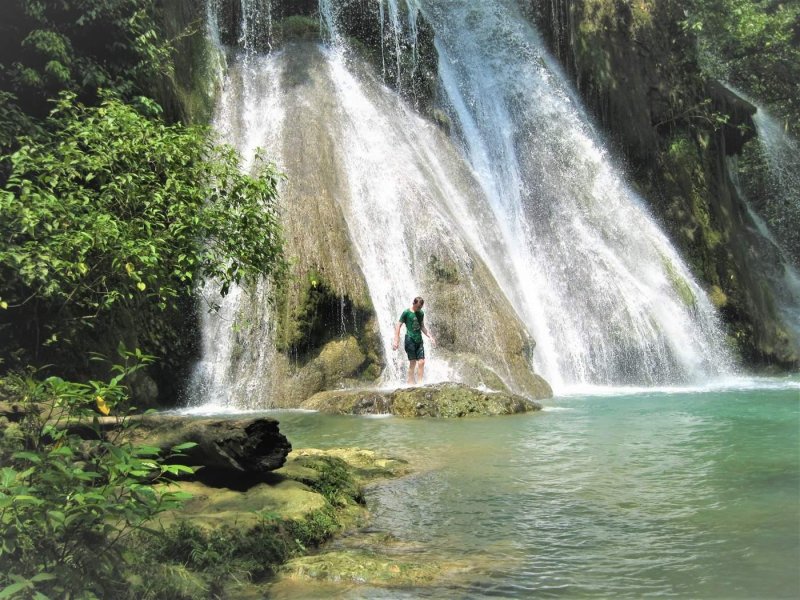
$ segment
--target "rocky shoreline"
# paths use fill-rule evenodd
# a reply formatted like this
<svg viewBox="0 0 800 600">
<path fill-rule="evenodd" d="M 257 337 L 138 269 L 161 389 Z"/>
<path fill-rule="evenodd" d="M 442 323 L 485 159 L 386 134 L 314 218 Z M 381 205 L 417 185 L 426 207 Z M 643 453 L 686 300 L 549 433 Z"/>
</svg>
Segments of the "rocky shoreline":
<svg viewBox="0 0 800 600">
<path fill-rule="evenodd" d="M 271 418 L 215 419 L 160 415 L 149 419 L 138 428 L 139 441 L 159 446 L 173 444 L 177 434 L 199 443 L 194 451 L 213 460 L 205 467 L 199 454 L 183 457 L 189 463 L 199 467 L 195 473 L 169 485 L 192 495 L 181 510 L 162 514 L 156 525 L 170 541 L 156 558 L 179 568 L 174 584 L 186 598 L 207 596 L 210 590 L 223 597 L 256 598 L 292 586 L 362 585 L 384 587 L 425 585 L 455 572 L 469 571 L 470 567 L 450 560 L 416 562 L 402 547 L 404 543 L 385 533 L 368 531 L 370 516 L 366 506 L 365 489 L 386 479 L 407 476 L 412 470 L 407 461 L 364 448 L 294 449 L 278 428 L 278 422 Z M 447 383 L 390 390 L 345 390 L 320 392 L 305 402 L 302 407 L 326 413 L 358 415 L 389 414 L 401 417 L 456 418 L 513 414 L 539 410 L 541 406 L 530 399 L 510 393 L 476 389 L 460 384 Z M 229 555 L 216 558 L 229 565 L 193 563 L 192 553 L 214 546 L 217 539 L 225 540 Z M 264 433 L 247 444 L 247 431 Z M 231 574 L 223 577 L 212 575 L 221 566 Z"/>
</svg>

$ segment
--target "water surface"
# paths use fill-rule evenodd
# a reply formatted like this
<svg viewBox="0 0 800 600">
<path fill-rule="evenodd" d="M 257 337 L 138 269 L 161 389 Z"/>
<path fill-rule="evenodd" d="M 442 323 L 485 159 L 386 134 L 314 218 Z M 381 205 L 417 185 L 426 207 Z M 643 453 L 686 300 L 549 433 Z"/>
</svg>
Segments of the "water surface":
<svg viewBox="0 0 800 600">
<path fill-rule="evenodd" d="M 641 597 L 652 595 L 688 598 L 794 598 L 800 596 L 800 381 L 788 381 L 767 380 L 720 390 L 614 390 L 556 398 L 540 413 L 520 416 L 455 420 L 337 417 L 304 412 L 276 412 L 281 428 L 295 447 L 361 446 L 404 457 L 414 464 L 415 474 L 370 488 L 367 501 L 375 517 L 371 527 L 406 542 L 413 551 L 401 560 L 460 561 L 473 567 L 432 587 L 382 590 L 352 584 L 322 591 L 310 587 L 281 591 L 282 597 L 417 598 Z"/>
</svg>

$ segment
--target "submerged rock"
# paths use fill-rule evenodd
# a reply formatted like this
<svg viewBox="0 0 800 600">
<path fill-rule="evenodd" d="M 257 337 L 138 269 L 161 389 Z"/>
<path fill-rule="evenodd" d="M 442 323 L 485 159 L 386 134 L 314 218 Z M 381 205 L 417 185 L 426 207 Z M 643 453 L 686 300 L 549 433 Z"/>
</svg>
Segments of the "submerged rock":
<svg viewBox="0 0 800 600">
<path fill-rule="evenodd" d="M 417 586 L 430 583 L 441 575 L 443 569 L 440 565 L 430 562 L 415 562 L 391 560 L 386 557 L 356 550 L 341 550 L 297 558 L 286 563 L 280 570 L 280 577 L 296 580 L 315 580 L 341 582 L 350 582 L 362 584 L 385 586 Z"/>
<path fill-rule="evenodd" d="M 404 417 L 441 417 L 445 418 L 513 414 L 541 410 L 541 405 L 525 397 L 507 392 L 499 392 L 477 389 L 458 383 L 442 383 L 433 385 L 392 390 L 349 390 L 327 391 L 316 394 L 303 403 L 301 407 L 331 414 L 391 414 Z"/>
</svg>

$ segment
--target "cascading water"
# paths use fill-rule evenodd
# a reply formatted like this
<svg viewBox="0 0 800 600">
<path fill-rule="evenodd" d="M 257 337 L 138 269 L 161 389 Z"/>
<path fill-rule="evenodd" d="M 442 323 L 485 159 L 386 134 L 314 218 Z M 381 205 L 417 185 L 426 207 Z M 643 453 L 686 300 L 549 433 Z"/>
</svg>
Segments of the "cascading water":
<svg viewBox="0 0 800 600">
<path fill-rule="evenodd" d="M 469 309 L 451 318 L 464 321 L 502 378 L 514 371 L 503 355 L 502 327 L 527 330 L 537 341 L 531 368 L 544 375 L 558 392 L 578 384 L 665 384 L 701 380 L 731 369 L 713 308 L 673 249 L 614 169 L 556 68 L 551 65 L 534 30 L 504 0 L 425 2 L 386 0 L 390 35 L 380 37 L 397 70 L 396 87 L 402 65 L 417 67 L 417 15 L 421 13 L 434 28 L 443 108 L 451 114 L 457 145 L 368 73 L 369 68 L 348 53 L 336 0 L 320 0 L 318 13 L 325 45 L 291 44 L 266 56 L 240 52 L 231 63 L 215 122 L 217 129 L 249 159 L 258 145 L 267 149 L 291 182 L 317 181 L 314 194 L 332 196 L 346 223 L 347 233 L 377 317 L 386 361 L 382 382 L 389 386 L 402 382 L 404 362 L 391 348 L 392 329 L 399 313 L 418 292 L 428 297 L 434 331 L 445 310 L 445 293 L 422 273 L 445 257 Z M 207 391 L 203 398 L 243 404 L 239 397 L 258 398 L 261 406 L 269 406 L 271 370 L 267 289 L 248 293 L 238 290 L 225 299 L 222 317 L 210 317 L 205 326 L 206 350 L 197 379 Z M 433 351 L 428 381 L 459 379 L 462 366 Z M 293 243 L 303 248 L 303 237 L 321 234 L 298 226 L 289 230 Z M 510 318 L 496 318 L 508 305 Z M 333 156 L 332 164 L 313 163 Z"/>
<path fill-rule="evenodd" d="M 761 107 L 759 107 L 753 118 L 762 151 L 767 163 L 769 174 L 769 200 L 761 212 L 770 223 L 778 236 L 780 244 L 786 249 L 790 249 L 791 259 L 795 269 L 800 268 L 800 235 L 797 225 L 800 220 L 800 143 L 784 130 L 780 123 Z"/>
<path fill-rule="evenodd" d="M 800 145 L 781 127 L 780 123 L 748 97 L 747 99 L 758 108 L 753 117 L 760 149 L 766 168 L 766 173 L 759 172 L 759 176 L 763 178 L 762 189 L 752 189 L 753 185 L 743 185 L 739 177 L 739 160 L 729 157 L 729 171 L 739 195 L 747 208 L 757 234 L 752 246 L 762 257 L 763 273 L 771 287 L 775 304 L 795 348 L 800 350 L 800 256 L 800 235 L 796 227 L 800 220 Z M 754 202 L 749 196 L 748 189 L 754 192 L 758 201 Z M 752 177 L 751 173 L 745 172 L 745 177 Z M 739 90 L 736 94 L 746 98 Z"/>
<path fill-rule="evenodd" d="M 712 307 L 662 233 L 615 170 L 559 72 L 551 63 L 536 32 L 520 17 L 514 3 L 502 0 L 478 3 L 458 0 L 441 3 L 421 3 L 436 32 L 441 80 L 466 154 L 477 175 L 503 234 L 504 245 L 493 264 L 496 277 L 537 340 L 536 366 L 558 389 L 570 384 L 626 382 L 666 383 L 695 380 L 727 371 L 730 365 Z"/>
<path fill-rule="evenodd" d="M 254 408 L 262 403 L 260 399 L 269 396 L 272 360 L 275 351 L 272 339 L 274 333 L 269 311 L 269 286 L 265 281 L 249 292 L 235 285 L 224 299 L 216 291 L 217 287 L 212 281 L 202 290 L 201 319 L 203 345 L 201 359 L 196 366 L 190 384 L 190 396 L 201 403 L 223 407 Z M 244 169 L 251 170 L 259 147 L 276 147 L 280 140 L 283 112 L 276 89 L 279 81 L 274 62 L 270 57 L 255 55 L 252 41 L 245 44 L 248 49 L 231 64 L 223 78 L 223 87 L 213 124 L 223 141 L 235 146 L 241 154 Z M 217 5 L 209 4 L 209 25 L 211 40 L 219 43 L 217 28 Z M 244 19 L 255 16 L 262 23 L 263 15 L 245 2 Z M 243 29 L 251 40 L 256 36 L 251 22 Z M 279 157 L 272 155 L 271 159 L 279 162 Z M 263 3 L 256 0 L 255 7 Z"/>
</svg>

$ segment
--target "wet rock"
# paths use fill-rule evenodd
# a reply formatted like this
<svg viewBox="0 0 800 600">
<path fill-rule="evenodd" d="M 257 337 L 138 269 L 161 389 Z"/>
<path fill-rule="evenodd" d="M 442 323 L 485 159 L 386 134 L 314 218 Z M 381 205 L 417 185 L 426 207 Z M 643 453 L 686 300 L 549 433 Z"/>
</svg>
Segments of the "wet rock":
<svg viewBox="0 0 800 600">
<path fill-rule="evenodd" d="M 411 472 L 408 462 L 400 458 L 382 456 L 373 451 L 355 447 L 344 447 L 321 450 L 310 448 L 296 450 L 292 452 L 286 465 L 276 472 L 296 480 L 301 481 L 308 476 L 308 472 L 313 470 L 308 468 L 308 461 L 321 456 L 328 456 L 335 457 L 344 461 L 358 482 L 362 484 L 375 479 L 400 477 Z"/>
<path fill-rule="evenodd" d="M 361 551 L 343 550 L 302 557 L 290 561 L 281 568 L 281 577 L 296 580 L 316 580 L 342 582 L 348 581 L 361 584 L 387 586 L 417 586 L 429 583 L 441 576 L 442 569 L 439 564 L 428 562 L 414 562 L 395 560 L 388 560 L 384 557 Z"/>
<path fill-rule="evenodd" d="M 541 410 L 541 405 L 525 397 L 507 392 L 499 392 L 475 389 L 459 383 L 443 383 L 434 385 L 390 390 L 346 390 L 321 392 L 308 399 L 301 407 L 331 414 L 392 414 L 404 417 L 436 417 L 445 418 L 513 414 Z"/>
</svg>

